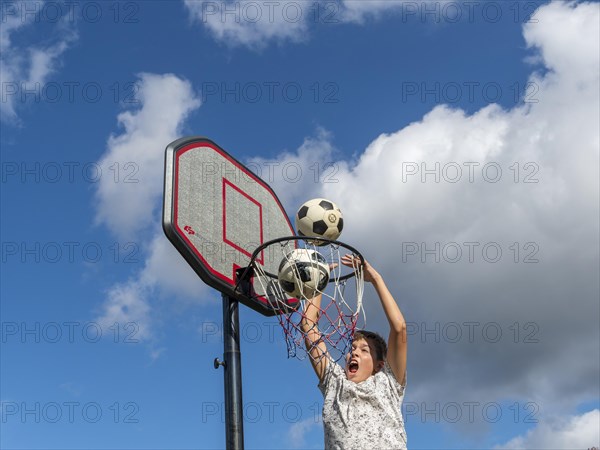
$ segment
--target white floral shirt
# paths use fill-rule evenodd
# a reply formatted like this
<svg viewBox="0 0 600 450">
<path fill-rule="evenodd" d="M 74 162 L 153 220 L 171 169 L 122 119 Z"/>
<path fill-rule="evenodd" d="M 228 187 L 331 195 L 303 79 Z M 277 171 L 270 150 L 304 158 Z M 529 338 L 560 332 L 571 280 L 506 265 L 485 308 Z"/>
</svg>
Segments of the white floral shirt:
<svg viewBox="0 0 600 450">
<path fill-rule="evenodd" d="M 387 362 L 379 372 L 360 383 L 356 383 L 347 379 L 344 370 L 335 361 L 329 360 L 322 382 L 318 385 L 324 397 L 324 403 L 322 412 L 325 440 L 325 450 L 406 449 L 407 441 L 401 410 L 405 387 L 398 382 Z"/>
</svg>

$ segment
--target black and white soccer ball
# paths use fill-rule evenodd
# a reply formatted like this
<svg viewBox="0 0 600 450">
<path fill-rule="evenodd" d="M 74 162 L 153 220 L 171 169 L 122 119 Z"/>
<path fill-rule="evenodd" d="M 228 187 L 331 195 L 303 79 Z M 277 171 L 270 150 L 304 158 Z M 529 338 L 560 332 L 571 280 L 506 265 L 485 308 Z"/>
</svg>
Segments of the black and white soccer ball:
<svg viewBox="0 0 600 450">
<path fill-rule="evenodd" d="M 309 249 L 300 248 L 294 250 L 284 257 L 280 264 L 278 274 L 278 280 L 280 285 L 284 292 L 293 297 L 300 299 L 305 298 L 310 299 L 314 297 L 318 292 L 322 292 L 328 284 L 330 272 L 326 259 L 317 251 Z"/>
<path fill-rule="evenodd" d="M 329 200 L 321 198 L 306 201 L 298 210 L 295 221 L 297 232 L 299 236 L 314 237 L 320 237 L 333 240 L 337 240 L 341 233 L 343 228 L 343 216 L 341 211 L 336 204 Z M 314 243 L 318 245 L 324 245 L 318 242 Z"/>
</svg>

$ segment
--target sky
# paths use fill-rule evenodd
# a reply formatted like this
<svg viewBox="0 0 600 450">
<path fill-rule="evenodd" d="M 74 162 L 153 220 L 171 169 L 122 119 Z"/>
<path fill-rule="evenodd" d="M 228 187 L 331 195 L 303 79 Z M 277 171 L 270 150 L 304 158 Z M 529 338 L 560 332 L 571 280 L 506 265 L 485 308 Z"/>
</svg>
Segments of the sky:
<svg viewBox="0 0 600 450">
<path fill-rule="evenodd" d="M 225 447 L 222 370 L 213 369 L 213 358 L 223 356 L 221 296 L 201 281 L 165 237 L 161 227 L 164 151 L 169 142 L 184 136 L 205 135 L 255 170 L 276 191 L 290 218 L 308 198 L 326 197 L 341 207 L 345 225 L 340 240 L 358 248 L 385 279 L 408 323 L 408 381 L 403 407 L 409 448 L 470 449 L 582 449 L 600 446 L 599 128 L 600 10 L 598 2 L 304 1 L 1 1 L 0 6 L 1 167 L 0 446 L 4 449 L 212 449 Z M 245 448 L 323 448 L 322 398 L 309 362 L 289 359 L 278 322 L 242 306 L 240 312 Z M 388 326 L 373 288 L 365 287 L 366 327 L 387 336 Z"/>
</svg>

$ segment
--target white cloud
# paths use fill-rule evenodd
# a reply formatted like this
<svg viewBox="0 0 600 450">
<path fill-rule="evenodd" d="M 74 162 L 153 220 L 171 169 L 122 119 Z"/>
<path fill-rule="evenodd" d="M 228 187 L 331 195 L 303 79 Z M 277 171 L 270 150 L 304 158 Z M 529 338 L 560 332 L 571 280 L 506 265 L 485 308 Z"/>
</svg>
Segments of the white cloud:
<svg viewBox="0 0 600 450">
<path fill-rule="evenodd" d="M 287 440 L 292 448 L 306 448 L 306 436 L 310 433 L 316 428 L 322 428 L 322 420 L 320 416 L 318 421 L 314 418 L 310 418 L 306 419 L 293 423 L 290 427 L 288 431 L 288 435 Z"/>
<path fill-rule="evenodd" d="M 340 17 L 343 22 L 357 23 L 361 24 L 370 18 L 379 19 L 386 13 L 405 10 L 405 14 L 408 16 L 418 15 L 428 1 L 420 2 L 416 2 L 404 0 L 373 0 L 369 1 L 351 0 L 341 0 Z M 439 17 L 440 14 L 439 9 L 442 2 L 438 1 L 430 1 L 430 2 Z"/>
<path fill-rule="evenodd" d="M 115 285 L 110 288 L 105 302 L 102 306 L 102 311 L 97 320 L 103 329 L 107 329 L 117 323 L 121 327 L 128 327 L 128 334 L 131 340 L 141 340 L 149 338 L 152 333 L 152 326 L 150 314 L 151 309 L 147 299 L 150 294 L 149 286 L 132 279 L 130 282 Z"/>
<path fill-rule="evenodd" d="M 516 437 L 505 444 L 494 447 L 498 449 L 569 449 L 580 448 L 584 449 L 596 447 L 600 446 L 600 411 L 597 409 L 577 416 L 572 416 L 545 421 L 529 431 L 523 436 Z"/>
<path fill-rule="evenodd" d="M 97 194 L 97 221 L 104 224 L 116 235 L 124 240 L 132 239 L 140 243 L 140 236 L 153 235 L 142 248 L 148 255 L 143 269 L 131 279 L 110 288 L 105 303 L 101 306 L 98 321 L 105 324 L 134 322 L 140 327 L 135 337 L 141 340 L 153 338 L 153 330 L 157 317 L 152 315 L 150 300 L 160 292 L 197 298 L 205 292 L 203 285 L 191 269 L 169 243 L 160 229 L 158 211 L 162 199 L 164 155 L 166 145 L 181 135 L 184 122 L 190 113 L 201 105 L 193 90 L 191 84 L 171 74 L 159 75 L 145 73 L 140 75 L 139 90 L 140 108 L 134 111 L 126 111 L 118 115 L 118 122 L 124 128 L 123 133 L 109 137 L 107 150 L 99 162 L 103 174 L 113 174 L 108 168 L 117 163 L 121 170 L 127 169 L 127 164 L 133 164 L 136 171 L 128 170 L 129 180 L 136 182 L 127 183 L 120 177 L 117 183 L 112 175 L 100 178 Z M 152 357 L 158 357 L 161 351 L 155 350 Z"/>
<path fill-rule="evenodd" d="M 595 3 L 586 3 L 578 4 L 574 2 L 552 2 L 537 10 L 534 17 L 537 22 L 525 24 L 524 35 L 529 46 L 539 48 L 546 67 L 561 75 L 561 82 L 572 81 L 570 82 L 581 81 L 590 82 L 598 77 L 598 54 L 599 46 L 597 37 L 598 33 L 589 35 L 590 39 L 582 39 L 581 30 L 589 30 L 593 33 L 598 25 L 598 11 L 599 5 Z M 556 33 L 556 29 L 560 29 L 561 33 Z"/>
<path fill-rule="evenodd" d="M 487 20 L 487 10 L 479 3 L 465 3 L 448 0 L 422 0 L 417 2 L 410 0 L 320 0 L 312 2 L 300 2 L 293 0 L 272 1 L 238 0 L 184 0 L 184 4 L 187 9 L 191 19 L 205 27 L 215 40 L 230 47 L 243 46 L 253 49 L 261 49 L 272 42 L 280 44 L 287 42 L 298 43 L 308 39 L 313 28 L 320 26 L 337 26 L 345 24 L 364 25 L 369 22 L 388 18 L 393 14 L 403 23 L 414 21 L 435 26 L 444 23 L 453 24 L 459 21 Z M 490 15 L 503 14 L 495 9 L 500 7 L 496 4 Z"/>
<path fill-rule="evenodd" d="M 182 130 L 183 123 L 190 113 L 200 106 L 200 101 L 195 94 L 190 83 L 171 74 L 159 75 L 143 73 L 139 75 L 138 94 L 141 106 L 138 110 L 121 112 L 117 119 L 123 130 L 122 134 L 109 136 L 107 151 L 99 162 L 103 174 L 114 174 L 114 165 L 130 176 L 116 181 L 113 176 L 104 176 L 100 179 L 97 194 L 98 204 L 96 222 L 106 224 L 112 232 L 124 239 L 130 238 L 140 231 L 146 229 L 153 224 L 153 212 L 157 207 L 157 200 L 162 196 L 164 152 L 166 145 L 178 137 Z"/>
<path fill-rule="evenodd" d="M 159 297 L 165 297 L 169 304 L 169 309 L 173 311 L 173 300 L 182 300 L 179 308 L 186 307 L 186 303 L 193 302 L 199 302 L 206 303 L 214 300 L 209 288 L 204 284 L 167 239 L 162 230 L 155 233 L 147 248 L 147 256 L 143 268 L 134 276 L 125 282 L 116 284 L 110 287 L 106 299 L 100 307 L 99 314 L 97 321 L 106 329 L 116 323 L 123 327 L 130 322 L 134 323 L 126 331 L 131 338 L 141 341 L 150 341 L 157 346 L 157 334 L 155 330 L 161 321 L 160 304 L 155 310 L 153 306 Z M 151 350 L 151 358 L 156 359 L 164 352 L 164 348 L 156 347 Z"/>
<path fill-rule="evenodd" d="M 160 230 L 154 234 L 146 250 L 147 256 L 142 269 L 128 280 L 109 287 L 105 301 L 100 305 L 97 320 L 105 329 L 117 322 L 122 327 L 131 322 L 134 324 L 126 330 L 129 336 L 140 341 L 150 341 L 157 345 L 155 329 L 160 325 L 162 316 L 159 312 L 163 306 L 157 303 L 160 298 L 165 298 L 170 310 L 185 308 L 192 302 L 206 303 L 216 300 L 211 291 L 199 278 Z M 152 351 L 152 358 L 158 358 L 165 348 L 155 347 Z M 179 301 L 178 307 L 174 308 L 173 303 L 175 299 Z"/>
<path fill-rule="evenodd" d="M 54 37 L 44 37 L 44 42 L 38 42 L 27 45 L 16 45 L 12 44 L 12 38 L 15 33 L 30 29 L 36 18 L 35 14 L 23 14 L 22 11 L 35 11 L 40 9 L 41 1 L 19 1 L 7 3 L 3 9 L 2 26 L 0 30 L 0 78 L 2 82 L 3 99 L 0 105 L 0 112 L 2 120 L 13 124 L 19 124 L 17 112 L 18 104 L 24 104 L 23 92 L 40 92 L 49 75 L 57 71 L 61 64 L 61 57 L 68 48 L 77 40 L 78 36 L 76 32 L 66 19 L 57 22 L 53 30 Z"/>
<path fill-rule="evenodd" d="M 306 16 L 308 12 L 302 2 L 298 2 L 291 0 L 284 0 L 276 2 L 267 2 L 248 0 L 228 0 L 222 1 L 200 0 L 184 0 L 185 5 L 192 19 L 206 27 L 216 40 L 231 46 L 243 45 L 252 48 L 263 48 L 270 40 L 298 42 L 305 38 L 307 27 Z"/>
<path fill-rule="evenodd" d="M 456 17 L 472 15 L 466 6 L 453 2 L 454 6 L 449 12 L 445 8 L 446 0 L 428 0 L 417 2 L 406 0 L 355 0 L 298 2 L 293 0 L 271 1 L 239 0 L 183 0 L 192 20 L 206 28 L 215 40 L 231 47 L 244 46 L 254 49 L 261 49 L 270 43 L 301 42 L 307 39 L 312 28 L 319 25 L 334 26 L 347 23 L 362 24 L 371 19 L 377 20 L 390 13 L 401 13 L 403 21 L 415 18 L 423 23 L 428 18 L 434 23 L 441 21 L 456 22 Z"/>
<path fill-rule="evenodd" d="M 182 298 L 187 298 L 196 299 L 207 293 L 208 289 L 174 247 L 161 230 L 155 234 L 150 244 L 149 251 L 149 255 L 145 263 L 144 269 L 141 275 L 141 280 L 144 284 L 151 285 L 157 284 L 163 289 Z"/>
</svg>

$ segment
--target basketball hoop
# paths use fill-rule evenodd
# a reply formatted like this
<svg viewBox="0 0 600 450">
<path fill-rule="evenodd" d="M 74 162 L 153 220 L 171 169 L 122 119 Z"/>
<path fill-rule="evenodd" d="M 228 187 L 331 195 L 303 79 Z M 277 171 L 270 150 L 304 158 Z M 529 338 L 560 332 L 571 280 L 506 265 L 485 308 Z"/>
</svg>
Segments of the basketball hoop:
<svg viewBox="0 0 600 450">
<path fill-rule="evenodd" d="M 306 334 L 302 329 L 301 324 L 306 318 L 307 301 L 312 304 L 312 299 L 318 295 L 322 295 L 318 322 L 312 326 L 318 326 L 322 339 L 326 343 L 330 356 L 337 362 L 349 351 L 360 318 L 362 322 L 359 328 L 363 328 L 366 318 L 362 303 L 364 288 L 363 266 L 364 258 L 355 248 L 338 241 L 315 237 L 288 236 L 268 241 L 256 248 L 247 267 L 239 270 L 239 276 L 236 287 L 242 294 L 250 296 L 256 295 L 251 288 L 253 284 L 261 286 L 261 292 L 266 292 L 272 308 L 278 312 L 277 317 L 284 333 L 289 357 L 304 359 L 310 354 L 310 348 L 306 349 Z M 269 259 L 280 260 L 279 269 L 286 265 L 292 268 L 288 273 L 298 288 L 296 298 L 290 298 L 290 294 L 284 290 L 279 280 L 279 274 L 266 271 L 262 264 L 257 263 L 256 259 L 263 254 L 269 254 Z M 300 264 L 311 273 L 323 273 L 323 264 L 329 267 L 329 278 L 324 289 L 309 285 L 310 281 L 296 268 Z M 319 257 L 300 263 L 292 256 L 298 254 L 299 249 L 304 252 L 318 253 Z M 360 260 L 360 264 L 349 267 L 341 264 L 341 257 L 347 253 L 352 254 Z M 347 290 L 351 284 L 355 288 Z"/>
</svg>

